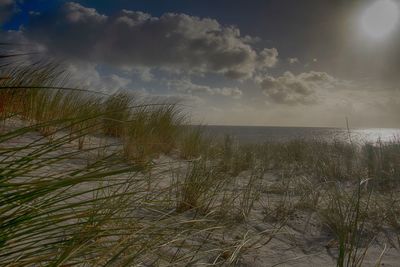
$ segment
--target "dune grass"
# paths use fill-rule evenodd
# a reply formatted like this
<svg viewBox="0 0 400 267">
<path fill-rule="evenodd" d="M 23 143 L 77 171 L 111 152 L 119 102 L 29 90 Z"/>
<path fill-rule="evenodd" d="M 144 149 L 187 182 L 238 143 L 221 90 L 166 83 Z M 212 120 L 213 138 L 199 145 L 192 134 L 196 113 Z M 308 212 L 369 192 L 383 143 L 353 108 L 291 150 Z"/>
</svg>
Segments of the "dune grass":
<svg viewBox="0 0 400 267">
<path fill-rule="evenodd" d="M 338 242 L 338 251 L 337 266 L 361 266 L 370 244 L 375 236 L 367 231 L 367 219 L 370 201 L 371 192 L 363 193 L 362 190 L 363 185 L 360 182 L 355 188 L 349 192 L 335 185 L 333 189 L 328 192 L 328 202 L 326 208 L 319 211 L 323 221 L 334 234 Z"/>
<path fill-rule="evenodd" d="M 179 149 L 182 159 L 193 159 L 198 157 L 201 155 L 203 156 L 209 154 L 203 150 L 208 148 L 210 140 L 209 141 L 203 132 L 202 126 L 191 126 L 187 127 L 181 128 L 182 134 L 179 141 Z"/>
<path fill-rule="evenodd" d="M 398 210 L 397 200 L 393 199 L 399 189 L 398 169 L 400 165 L 400 152 L 397 140 L 384 143 L 379 140 L 375 143 L 356 144 L 335 140 L 330 142 L 317 140 L 313 141 L 296 140 L 284 143 L 269 143 L 253 145 L 241 145 L 233 141 L 231 137 L 226 137 L 224 141 L 214 146 L 214 155 L 220 154 L 218 158 L 221 171 L 234 176 L 246 170 L 253 170 L 258 167 L 280 176 L 279 180 L 272 185 L 266 186 L 263 190 L 272 194 L 277 198 L 272 205 L 268 204 L 264 208 L 264 216 L 267 221 L 288 222 L 299 213 L 315 214 L 322 228 L 326 229 L 334 236 L 333 248 L 330 244 L 326 245 L 333 253 L 337 253 L 337 266 L 362 266 L 369 249 L 374 243 L 377 236 L 389 227 L 395 235 L 399 236 Z M 389 243 L 399 242 L 392 237 L 385 241 Z M 240 164 L 235 164 L 235 159 L 239 159 Z M 256 201 L 257 197 L 252 197 L 251 202 Z"/>
<path fill-rule="evenodd" d="M 291 222 L 299 212 L 316 216 L 319 227 L 332 235 L 337 246 L 333 248 L 338 266 L 361 266 L 376 237 L 384 227 L 389 227 L 400 241 L 399 200 L 396 193 L 399 188 L 400 148 L 399 141 L 357 145 L 340 141 L 309 141 L 299 140 L 283 143 L 269 143 L 253 145 L 243 145 L 229 135 L 221 141 L 208 137 L 201 126 L 188 126 L 188 121 L 179 103 L 170 103 L 159 100 L 142 100 L 126 92 L 106 95 L 67 86 L 68 77 L 57 64 L 39 63 L 25 65 L 13 64 L 2 65 L 0 78 L 0 114 L 2 122 L 0 132 L 0 266 L 137 266 L 240 265 L 244 255 L 256 247 L 267 246 L 277 232 L 283 229 L 291 229 Z M 169 155 L 175 160 L 171 163 L 153 163 L 162 155 Z M 260 232 L 254 224 L 263 225 L 267 222 L 273 226 Z M 279 178 L 270 183 L 264 175 L 271 175 Z"/>
<path fill-rule="evenodd" d="M 218 252 L 223 246 L 204 241 L 204 237 L 211 237 L 215 231 L 223 229 L 223 223 L 209 219 L 196 219 L 179 216 L 165 209 L 165 205 L 158 205 L 162 194 L 169 194 L 167 189 L 154 192 L 148 190 L 148 177 L 141 172 L 142 168 L 136 159 L 142 160 L 153 153 L 168 153 L 175 145 L 175 137 L 183 119 L 177 106 L 172 104 L 127 103 L 122 106 L 120 99 L 129 97 L 119 94 L 106 98 L 88 91 L 63 88 L 57 79 L 57 70 L 49 65 L 33 65 L 26 69 L 11 68 L 1 70 L 8 73 L 13 78 L 1 81 L 1 112 L 3 123 L 0 135 L 0 169 L 1 173 L 0 202 L 0 261 L 2 266 L 71 266 L 75 265 L 102 266 L 120 266 L 144 264 L 188 264 L 211 259 L 221 262 Z M 101 134 L 120 138 L 112 142 L 86 144 L 85 140 Z M 132 146 L 141 147 L 147 151 L 125 151 Z M 135 162 L 127 164 L 133 157 Z"/>
</svg>

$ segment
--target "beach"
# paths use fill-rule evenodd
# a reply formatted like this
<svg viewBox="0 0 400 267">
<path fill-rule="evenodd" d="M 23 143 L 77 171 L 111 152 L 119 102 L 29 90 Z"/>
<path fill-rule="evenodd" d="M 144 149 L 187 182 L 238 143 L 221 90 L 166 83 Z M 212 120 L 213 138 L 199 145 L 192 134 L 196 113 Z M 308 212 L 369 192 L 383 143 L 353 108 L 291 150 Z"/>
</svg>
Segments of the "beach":
<svg viewBox="0 0 400 267">
<path fill-rule="evenodd" d="M 352 260 L 361 261 L 363 266 L 397 266 L 399 255 L 396 230 L 383 221 L 389 210 L 382 210 L 382 206 L 388 205 L 389 196 L 381 192 L 368 194 L 370 185 L 364 182 L 358 187 L 359 181 L 352 177 L 343 180 L 331 178 L 324 181 L 301 169 L 306 167 L 290 166 L 305 159 L 297 158 L 292 162 L 269 167 L 251 166 L 237 166 L 234 158 L 243 156 L 243 151 L 234 151 L 235 143 L 231 148 L 225 147 L 225 153 L 230 152 L 232 159 L 208 159 L 202 158 L 184 159 L 177 153 L 168 155 L 160 154 L 151 161 L 151 166 L 146 171 L 131 169 L 132 163 L 111 159 L 107 172 L 124 170 L 123 174 L 97 177 L 68 184 L 68 195 L 65 190 L 52 205 L 60 205 L 61 201 L 67 203 L 65 208 L 81 211 L 89 208 L 82 201 L 93 201 L 106 196 L 117 201 L 113 196 L 116 192 L 133 194 L 129 203 L 136 206 L 125 207 L 118 211 L 126 216 L 122 221 L 138 224 L 134 230 L 127 226 L 122 237 L 113 232 L 114 223 L 104 222 L 105 230 L 112 232 L 100 242 L 110 249 L 138 231 L 142 231 L 140 240 L 133 239 L 132 248 L 153 242 L 145 239 L 155 234 L 164 237 L 149 250 L 144 251 L 135 258 L 135 264 L 148 265 L 167 265 L 169 261 L 176 261 L 181 265 L 189 263 L 195 265 L 210 264 L 248 266 L 334 266 L 338 259 L 339 251 L 353 242 L 357 242 Z M 54 179 L 69 181 L 71 172 L 93 173 L 94 169 L 87 170 L 88 166 L 121 150 L 121 142 L 114 138 L 88 135 L 81 149 L 78 140 L 61 141 L 69 133 L 60 131 L 50 138 L 43 136 L 21 120 L 7 121 L 1 130 L 4 136 L 18 130 L 23 126 L 30 130 L 2 143 L 2 168 L 5 173 L 12 169 L 7 160 L 9 152 L 16 162 L 50 144 L 63 143 L 37 159 L 38 163 L 29 163 L 30 168 L 8 180 L 12 186 L 33 184 L 45 181 L 52 185 Z M 74 219 L 56 221 L 61 215 L 57 213 L 54 219 L 50 210 L 48 220 L 55 220 L 44 235 L 55 233 L 69 224 L 76 225 Z M 357 233 L 351 232 L 357 211 L 353 209 L 357 199 L 369 202 L 368 207 L 362 205 L 359 216 L 364 215 L 356 225 Z M 38 235 L 30 235 L 20 245 L 29 253 L 29 240 L 36 242 Z M 34 244 L 32 252 L 40 248 L 39 242 Z M 0 254 L 5 261 L 13 259 Z M 47 246 L 49 240 L 43 240 L 43 246 Z M 76 253 L 78 259 L 86 254 Z M 393 212 L 396 206 L 386 208 Z M 105 183 L 108 193 L 103 192 Z M 52 162 L 55 157 L 63 159 Z M 396 194 L 395 188 L 389 194 Z M 73 203 L 79 203 L 73 209 Z"/>
</svg>

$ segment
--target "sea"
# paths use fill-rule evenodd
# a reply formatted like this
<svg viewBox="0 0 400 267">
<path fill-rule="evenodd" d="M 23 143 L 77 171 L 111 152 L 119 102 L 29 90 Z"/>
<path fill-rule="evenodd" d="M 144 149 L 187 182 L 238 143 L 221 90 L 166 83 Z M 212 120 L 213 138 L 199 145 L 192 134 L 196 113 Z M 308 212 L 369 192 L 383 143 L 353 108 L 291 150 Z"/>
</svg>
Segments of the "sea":
<svg viewBox="0 0 400 267">
<path fill-rule="evenodd" d="M 353 129 L 337 128 L 315 127 L 283 127 L 261 126 L 227 126 L 209 125 L 207 126 L 203 126 L 206 133 L 211 137 L 219 139 L 223 139 L 227 135 L 242 143 L 252 144 L 268 142 L 286 142 L 296 140 L 317 140 L 330 142 L 333 141 L 339 141 L 356 143 L 361 144 L 368 142 L 369 143 L 386 142 L 400 142 L 400 129 L 396 128 L 367 128 Z"/>
</svg>

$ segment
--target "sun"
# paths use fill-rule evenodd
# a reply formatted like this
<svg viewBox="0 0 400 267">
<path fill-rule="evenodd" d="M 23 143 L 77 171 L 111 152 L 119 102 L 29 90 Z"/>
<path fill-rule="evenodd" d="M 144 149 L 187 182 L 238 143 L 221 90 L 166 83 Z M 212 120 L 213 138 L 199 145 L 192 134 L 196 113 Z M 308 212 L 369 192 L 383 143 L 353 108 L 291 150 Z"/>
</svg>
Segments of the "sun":
<svg viewBox="0 0 400 267">
<path fill-rule="evenodd" d="M 388 35 L 396 26 L 398 22 L 399 16 L 399 12 L 397 4 L 391 0 L 377 0 L 365 10 L 361 18 L 361 23 L 363 31 L 369 36 L 376 39 L 380 39 Z"/>
</svg>

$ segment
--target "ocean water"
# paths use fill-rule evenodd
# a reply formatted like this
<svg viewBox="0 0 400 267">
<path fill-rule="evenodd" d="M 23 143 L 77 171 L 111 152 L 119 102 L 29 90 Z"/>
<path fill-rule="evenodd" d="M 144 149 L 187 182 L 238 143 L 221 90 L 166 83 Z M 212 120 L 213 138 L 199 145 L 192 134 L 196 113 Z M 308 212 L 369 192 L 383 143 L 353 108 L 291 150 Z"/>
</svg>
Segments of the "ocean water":
<svg viewBox="0 0 400 267">
<path fill-rule="evenodd" d="M 374 143 L 378 141 L 387 142 L 398 140 L 400 141 L 400 129 L 392 128 L 376 128 L 354 129 L 350 129 L 350 133 L 347 129 L 341 128 L 306 127 L 275 127 L 253 126 L 204 126 L 206 134 L 214 138 L 224 138 L 225 135 L 230 135 L 236 140 L 242 143 L 284 142 L 295 140 L 317 140 L 332 141 L 336 140 L 348 142 L 362 143 L 369 142 Z"/>
</svg>

